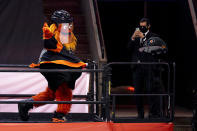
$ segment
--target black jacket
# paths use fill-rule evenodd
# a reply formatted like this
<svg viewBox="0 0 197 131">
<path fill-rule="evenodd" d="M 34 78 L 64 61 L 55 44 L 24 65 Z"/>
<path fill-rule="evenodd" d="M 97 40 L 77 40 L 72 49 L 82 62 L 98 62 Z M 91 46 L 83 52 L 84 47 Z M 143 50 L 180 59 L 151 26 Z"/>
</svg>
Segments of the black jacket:
<svg viewBox="0 0 197 131">
<path fill-rule="evenodd" d="M 135 40 L 130 40 L 128 44 L 128 48 L 130 56 L 132 62 L 139 62 L 137 61 L 144 62 L 155 62 L 159 60 L 153 55 L 154 54 L 144 52 L 140 52 L 139 49 L 140 48 L 145 46 L 144 44 L 149 38 L 154 37 L 158 37 L 158 35 L 153 33 L 149 31 L 147 35 L 146 34 L 145 38 L 142 39 L 144 40 L 141 44 L 140 42 L 140 38 L 136 38 Z"/>
<path fill-rule="evenodd" d="M 44 47 L 43 51 L 42 51 L 39 59 L 39 63 L 42 64 L 46 64 L 51 63 L 61 65 L 63 65 L 74 68 L 79 68 L 85 66 L 85 63 L 81 61 L 78 57 L 76 57 L 72 51 L 66 49 L 62 44 L 57 42 L 53 35 L 53 37 L 49 39 L 44 39 Z"/>
<path fill-rule="evenodd" d="M 36 67 L 42 69 L 80 69 L 86 66 L 86 64 L 79 59 L 79 58 L 75 56 L 73 52 L 66 49 L 62 44 L 57 42 L 57 40 L 53 37 L 49 39 L 44 39 L 44 48 L 41 53 L 40 56 L 38 63 L 39 64 L 31 64 L 30 67 Z M 48 84 L 49 88 L 55 91 L 63 82 L 66 82 L 69 88 L 74 89 L 75 85 L 75 81 L 80 77 L 81 73 L 82 72 L 41 72 L 48 82 Z"/>
</svg>

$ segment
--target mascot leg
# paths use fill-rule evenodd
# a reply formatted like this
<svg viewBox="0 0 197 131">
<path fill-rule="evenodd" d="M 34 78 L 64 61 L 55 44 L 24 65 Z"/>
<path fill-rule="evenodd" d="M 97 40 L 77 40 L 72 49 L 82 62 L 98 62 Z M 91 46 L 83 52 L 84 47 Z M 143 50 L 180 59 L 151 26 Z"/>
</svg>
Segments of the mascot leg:
<svg viewBox="0 0 197 131">
<path fill-rule="evenodd" d="M 72 99 L 72 89 L 70 89 L 66 83 L 64 83 L 60 85 L 56 91 L 55 95 L 56 99 L 56 101 L 71 101 Z M 65 115 L 70 111 L 71 105 L 72 104 L 58 104 L 58 106 L 56 112 L 55 111 L 54 116 L 52 120 L 54 122 L 65 122 L 66 120 Z"/>
<path fill-rule="evenodd" d="M 55 98 L 55 92 L 49 88 L 47 87 L 45 91 L 41 92 L 35 96 L 32 97 L 34 101 L 53 101 Z M 45 104 L 34 104 L 35 107 L 38 107 L 43 105 Z"/>
<path fill-rule="evenodd" d="M 23 104 L 18 104 L 18 109 L 20 117 L 23 121 L 27 121 L 29 118 L 29 110 L 33 108 L 33 106 L 37 107 L 42 105 L 44 104 L 39 104 L 25 103 L 21 103 Z M 54 91 L 53 91 L 47 87 L 47 89 L 43 92 L 40 93 L 35 96 L 34 96 L 31 98 L 24 101 L 50 101 L 55 99 L 55 95 Z"/>
</svg>

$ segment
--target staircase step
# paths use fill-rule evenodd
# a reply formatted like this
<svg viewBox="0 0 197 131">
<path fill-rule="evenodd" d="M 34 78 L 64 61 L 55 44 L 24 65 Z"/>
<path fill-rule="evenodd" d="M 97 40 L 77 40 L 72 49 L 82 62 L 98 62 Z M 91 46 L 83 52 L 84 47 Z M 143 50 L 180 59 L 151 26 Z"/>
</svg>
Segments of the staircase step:
<svg viewBox="0 0 197 131">
<path fill-rule="evenodd" d="M 82 35 L 84 34 L 75 34 L 75 35 L 77 39 L 77 44 L 80 45 L 88 45 L 87 47 L 89 48 L 89 44 L 88 39 L 86 34 Z"/>
<path fill-rule="evenodd" d="M 190 125 L 175 125 L 173 131 L 192 131 L 192 126 Z"/>
<path fill-rule="evenodd" d="M 62 9 L 66 10 L 72 14 L 77 14 L 75 13 L 80 14 L 81 12 L 81 1 L 79 0 L 43 0 L 43 3 L 44 11 L 47 15 L 48 13 L 50 14 L 56 10 Z"/>
<path fill-rule="evenodd" d="M 68 11 L 72 16 L 76 15 L 80 15 L 81 14 L 81 10 L 78 9 L 80 8 L 74 8 L 64 7 L 66 6 L 62 7 L 58 7 L 58 6 L 54 8 L 55 7 L 45 7 L 44 5 L 44 14 L 49 15 L 51 15 L 54 11 L 62 9 Z"/>
<path fill-rule="evenodd" d="M 78 56 L 81 60 L 85 62 L 89 59 L 90 60 L 92 60 L 92 56 L 89 54 L 77 54 L 76 52 L 76 56 Z"/>
<path fill-rule="evenodd" d="M 78 54 L 89 54 L 90 53 L 89 50 L 81 49 L 79 49 L 75 51 L 77 55 Z"/>
<path fill-rule="evenodd" d="M 43 0 L 43 6 L 48 7 L 56 7 L 54 8 L 61 7 L 67 7 L 71 8 L 76 7 L 80 7 L 81 5 L 81 0 Z"/>
<path fill-rule="evenodd" d="M 86 25 L 85 20 L 85 16 L 83 15 L 73 14 L 74 19 L 74 23 L 76 23 L 78 25 Z"/>
<path fill-rule="evenodd" d="M 191 125 L 192 121 L 192 117 L 175 117 L 174 122 L 175 125 Z"/>
<path fill-rule="evenodd" d="M 75 26 L 74 29 L 74 33 L 77 34 L 82 35 L 83 34 L 87 34 L 86 29 L 86 27 L 84 26 Z M 75 23 L 75 25 L 76 25 L 76 24 Z"/>
<path fill-rule="evenodd" d="M 175 117 L 173 124 L 174 122 L 174 131 L 192 131 L 192 123 L 191 125 L 192 121 L 192 117 Z"/>
</svg>

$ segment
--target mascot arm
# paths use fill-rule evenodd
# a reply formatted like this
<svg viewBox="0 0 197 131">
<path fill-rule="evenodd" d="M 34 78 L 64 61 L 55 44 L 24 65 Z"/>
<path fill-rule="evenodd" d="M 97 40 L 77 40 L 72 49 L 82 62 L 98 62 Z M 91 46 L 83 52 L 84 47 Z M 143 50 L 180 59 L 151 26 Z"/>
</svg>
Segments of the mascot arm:
<svg viewBox="0 0 197 131">
<path fill-rule="evenodd" d="M 55 40 L 54 35 L 52 38 L 48 39 L 44 39 L 44 48 L 49 49 L 56 49 L 57 47 L 57 43 L 58 43 L 56 39 Z"/>
<path fill-rule="evenodd" d="M 61 52 L 61 51 L 63 47 L 63 45 L 56 40 L 53 33 L 54 32 L 52 27 L 51 29 L 45 21 L 43 28 L 42 27 L 43 31 L 43 36 L 44 44 L 44 48 L 50 51 L 57 52 Z"/>
</svg>

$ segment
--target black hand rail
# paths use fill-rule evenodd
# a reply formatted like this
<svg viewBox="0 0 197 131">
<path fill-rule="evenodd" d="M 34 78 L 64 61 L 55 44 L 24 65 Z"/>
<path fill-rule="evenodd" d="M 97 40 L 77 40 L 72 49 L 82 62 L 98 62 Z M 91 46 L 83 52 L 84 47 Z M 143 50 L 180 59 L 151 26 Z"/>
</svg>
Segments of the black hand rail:
<svg viewBox="0 0 197 131">
<path fill-rule="evenodd" d="M 110 96 L 165 96 L 174 95 L 172 93 L 170 94 L 110 94 Z"/>
<path fill-rule="evenodd" d="M 13 97 L 16 98 L 27 97 L 31 97 L 37 95 L 35 94 L 0 94 L 0 98 L 3 97 L 3 98 L 6 97 L 6 99 L 13 99 Z M 89 96 L 85 95 L 73 95 L 73 98 L 86 98 Z"/>
<path fill-rule="evenodd" d="M 100 101 L 0 101 L 1 104 L 20 104 L 18 103 L 22 104 L 20 103 L 25 103 L 40 104 L 103 104 L 106 102 Z"/>
<path fill-rule="evenodd" d="M 0 72 L 101 72 L 105 70 L 102 69 L 1 69 L 0 67 Z"/>
</svg>

